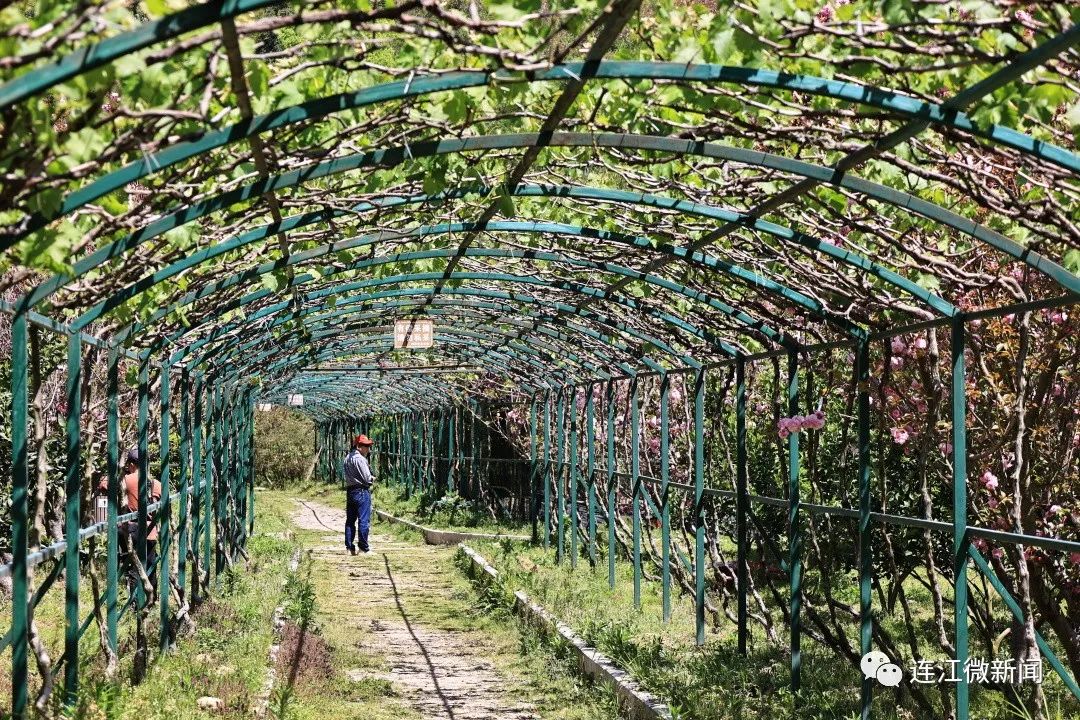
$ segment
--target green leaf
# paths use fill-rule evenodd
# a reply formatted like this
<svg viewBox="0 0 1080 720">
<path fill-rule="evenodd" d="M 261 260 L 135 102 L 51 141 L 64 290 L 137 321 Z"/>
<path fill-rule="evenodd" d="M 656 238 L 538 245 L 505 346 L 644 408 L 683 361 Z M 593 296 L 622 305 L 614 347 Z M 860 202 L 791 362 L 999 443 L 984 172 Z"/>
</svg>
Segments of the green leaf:
<svg viewBox="0 0 1080 720">
<path fill-rule="evenodd" d="M 503 192 L 498 199 L 498 207 L 499 211 L 504 217 L 511 218 L 516 217 L 516 211 L 514 199 L 512 195 Z"/>
<path fill-rule="evenodd" d="M 270 273 L 262 276 L 261 281 L 262 285 L 272 292 L 277 293 L 284 287 L 287 281 L 283 274 L 277 273 Z"/>
<path fill-rule="evenodd" d="M 1064 255 L 1063 260 L 1063 264 L 1066 269 L 1075 274 L 1080 274 L 1080 250 L 1074 249 L 1069 249 Z"/>
</svg>

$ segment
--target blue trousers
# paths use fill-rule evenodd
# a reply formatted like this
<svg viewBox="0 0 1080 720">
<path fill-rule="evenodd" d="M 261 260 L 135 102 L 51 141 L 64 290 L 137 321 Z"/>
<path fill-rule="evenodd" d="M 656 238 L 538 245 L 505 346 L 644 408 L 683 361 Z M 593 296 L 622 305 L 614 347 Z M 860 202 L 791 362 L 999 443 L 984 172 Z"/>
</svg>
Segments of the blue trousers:
<svg viewBox="0 0 1080 720">
<path fill-rule="evenodd" d="M 354 546 L 354 538 L 360 550 L 365 551 L 369 550 L 368 537 L 371 514 L 371 492 L 366 489 L 355 488 L 347 490 L 345 541 L 346 548 L 351 551 Z M 357 523 L 359 532 L 357 537 L 356 527 Z"/>
</svg>

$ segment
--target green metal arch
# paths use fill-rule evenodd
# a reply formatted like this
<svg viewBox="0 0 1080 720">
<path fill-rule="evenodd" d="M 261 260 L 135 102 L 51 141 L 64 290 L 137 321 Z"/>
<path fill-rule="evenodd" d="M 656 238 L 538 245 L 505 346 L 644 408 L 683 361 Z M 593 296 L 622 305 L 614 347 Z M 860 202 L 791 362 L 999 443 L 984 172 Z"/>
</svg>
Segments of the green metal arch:
<svg viewBox="0 0 1080 720">
<path fill-rule="evenodd" d="M 996 124 L 977 125 L 965 113 L 881 88 L 811 76 L 735 66 L 641 61 L 603 61 L 587 68 L 583 63 L 571 63 L 528 74 L 480 71 L 462 71 L 391 82 L 311 100 L 202 135 L 198 140 L 179 144 L 141 158 L 69 194 L 55 213 L 33 215 L 24 230 L 0 246 L 2 251 L 53 221 L 127 185 L 186 160 L 190 160 L 220 147 L 296 123 L 318 119 L 342 111 L 441 92 L 515 82 L 539 82 L 579 80 L 664 80 L 685 83 L 726 83 L 744 87 L 771 88 L 805 93 L 882 109 L 909 118 L 960 130 L 1058 166 L 1074 173 L 1080 173 L 1080 158 L 1069 150 Z M 4 88 L 0 87 L 0 110 L 3 106 Z M 1074 27 L 1064 33 L 1077 35 Z"/>
<path fill-rule="evenodd" d="M 822 253 L 842 263 L 872 275 L 920 300 L 942 315 L 953 316 L 959 311 L 953 305 L 904 277 L 860 255 L 787 227 L 716 207 L 654 195 L 605 188 L 553 185 L 523 185 L 512 189 L 512 195 L 523 197 L 556 197 L 653 207 L 731 223 L 739 223 L 777 238 L 783 242 L 792 242 L 813 253 Z M 258 241 L 288 233 L 299 228 L 334 218 L 353 215 L 371 210 L 380 210 L 414 204 L 433 205 L 475 194 L 487 195 L 500 190 L 487 186 L 467 186 L 429 195 L 425 194 L 361 203 L 347 210 L 318 211 L 285 218 L 283 222 L 263 226 L 214 244 L 153 273 L 120 290 L 83 313 L 71 325 L 76 328 L 83 328 L 99 319 L 106 313 L 151 288 L 203 263 Z M 753 324 L 761 322 L 743 313 L 743 324 Z"/>
<path fill-rule="evenodd" d="M 596 312 L 564 304 L 524 295 L 513 295 L 514 301 L 553 308 L 560 312 L 584 318 L 628 335 L 636 340 L 655 346 L 671 355 L 684 364 L 693 367 L 699 364 L 691 357 L 679 354 L 662 341 Z M 354 307 L 372 300 L 393 297 L 412 297 L 424 294 L 435 294 L 427 288 L 401 289 L 353 298 L 344 303 L 340 303 L 334 311 L 318 318 L 317 321 L 325 322 L 337 317 L 368 311 L 368 308 Z M 568 320 L 561 322 L 576 333 L 583 334 L 601 343 L 616 347 L 622 351 L 632 353 L 633 349 L 621 344 L 613 345 L 613 338 L 596 332 L 589 328 L 573 325 Z M 215 348 L 204 352 L 192 365 L 196 367 L 207 362 L 211 352 L 215 361 L 220 356 L 223 362 L 229 362 L 235 351 L 245 352 L 251 348 L 242 345 L 232 348 Z M 439 294 L 503 298 L 506 293 L 470 288 L 443 289 Z M 298 315 L 288 315 L 272 322 L 264 331 L 298 318 L 319 312 L 323 308 L 311 308 Z M 616 365 L 627 374 L 633 374 L 633 369 L 611 358 L 602 358 L 601 361 L 611 365 Z M 653 370 L 661 371 L 662 367 L 646 358 L 646 362 Z M 545 328 L 537 327 L 536 332 L 545 332 Z M 597 375 L 606 375 L 601 369 Z M 263 342 L 260 338 L 252 343 Z M 382 306 L 375 312 L 382 312 Z"/>
<path fill-rule="evenodd" d="M 605 296 L 606 300 L 672 325 L 723 350 L 727 345 L 709 333 L 692 326 L 681 319 L 665 313 L 641 308 L 635 301 L 619 296 Z M 597 291 L 572 283 L 561 283 L 547 282 L 536 278 L 492 273 L 459 273 L 452 273 L 451 279 L 468 279 L 531 284 L 546 287 L 554 287 L 590 296 L 596 296 Z M 352 284 L 352 289 L 368 288 L 396 284 L 406 281 L 427 280 L 436 280 L 444 277 L 444 273 L 428 273 L 373 279 Z M 439 293 L 446 294 L 463 294 L 468 291 L 480 293 L 479 289 L 455 288 L 443 288 Z M 492 296 L 508 301 L 531 296 L 511 295 L 504 293 Z M 414 294 L 426 292 L 435 295 L 434 288 L 416 288 L 409 291 Z M 182 335 L 202 323 L 196 323 L 178 334 Z M 161 339 L 154 347 L 164 343 L 168 339 Z M 563 306 L 569 311 L 576 310 L 571 306 Z M 728 348 L 729 352 L 734 353 L 734 349 Z M 153 346 L 148 352 L 154 351 Z"/>
<path fill-rule="evenodd" d="M 1080 293 L 1080 279 L 1056 263 L 977 223 L 907 193 L 847 174 L 839 174 L 834 169 L 758 151 L 699 141 L 629 134 L 557 132 L 541 136 L 535 133 L 511 134 L 425 142 L 414 145 L 351 155 L 273 176 L 196 203 L 156 220 L 137 231 L 98 250 L 76 263 L 71 273 L 58 274 L 38 286 L 18 301 L 16 310 L 23 312 L 32 309 L 70 281 L 153 238 L 225 207 L 312 180 L 366 167 L 397 165 L 417 158 L 473 151 L 512 149 L 535 146 L 596 147 L 666 152 L 720 159 L 782 171 L 827 184 L 845 188 L 943 224 L 989 245 L 1046 274 L 1069 292 Z"/>
<path fill-rule="evenodd" d="M 598 263 L 569 260 L 558 254 L 537 251 L 526 253 L 527 257 L 555 262 L 565 262 L 586 267 L 593 267 L 606 270 L 610 267 L 619 267 L 604 263 Z M 519 257 L 518 252 L 509 250 L 478 248 L 473 252 L 467 255 L 477 257 Z M 682 286 L 666 281 L 658 286 L 678 292 L 693 300 L 698 300 L 699 293 L 686 294 Z M 450 250 L 440 250 L 438 251 L 424 251 L 424 256 L 446 257 Z M 384 263 L 392 264 L 398 261 L 400 255 L 384 256 Z M 653 338 L 642 338 L 642 340 L 663 348 L 663 342 Z M 280 321 L 275 321 L 270 327 L 274 327 L 283 322 L 298 316 L 294 311 L 292 316 Z M 362 262 L 381 264 L 375 262 L 379 258 Z M 285 309 L 289 304 L 280 304 L 279 309 Z M 340 269 L 340 272 L 347 272 L 350 268 Z M 310 313 L 305 311 L 299 315 L 305 315 Z M 259 317 L 266 317 L 265 313 Z M 265 332 L 265 328 L 259 331 Z"/>
<path fill-rule="evenodd" d="M 503 346 L 493 352 L 498 357 L 528 364 L 532 371 L 550 371 L 549 358 L 542 356 L 541 351 L 553 355 L 560 355 L 557 349 L 545 343 L 522 343 L 521 346 Z M 226 366 L 225 378 L 230 379 L 240 377 L 249 372 L 253 372 L 251 366 L 273 359 L 278 353 L 288 353 L 288 362 L 305 360 L 304 350 L 299 341 L 292 341 L 262 352 L 242 365 Z M 460 344 L 471 348 L 473 340 L 492 340 L 496 338 L 461 330 L 437 333 L 435 337 L 451 344 Z M 604 372 L 601 367 L 570 352 L 564 352 L 561 356 L 586 373 Z M 346 340 L 336 344 L 330 343 L 317 348 L 312 347 L 308 355 L 327 359 L 326 351 L 332 347 L 339 349 L 351 347 Z M 276 361 L 264 369 L 271 374 L 284 370 L 289 364 L 283 361 Z M 388 351 L 393 349 L 392 336 L 391 342 L 379 346 Z M 330 331 L 322 337 L 336 337 L 336 332 Z M 530 376 L 513 373 L 516 379 Z M 463 356 L 462 360 L 469 360 L 471 356 Z M 628 366 L 618 364 L 623 370 Z"/>
<path fill-rule="evenodd" d="M 273 344 L 275 350 L 286 349 L 292 345 L 282 345 L 300 330 L 268 339 L 260 338 L 241 345 L 213 349 L 213 362 L 230 366 L 233 375 L 241 375 L 251 365 L 261 361 L 261 355 L 251 359 L 244 365 L 233 365 L 234 357 L 253 351 L 261 344 Z M 336 318 L 344 317 L 350 321 L 357 319 L 357 314 L 364 314 L 364 319 L 379 317 L 386 319 L 384 304 L 377 310 L 353 307 L 355 303 L 351 301 L 345 308 L 340 305 L 330 312 L 315 318 L 311 324 L 305 323 L 302 337 L 316 339 L 319 332 L 328 327 L 327 323 Z M 633 349 L 609 336 L 603 335 L 586 327 L 573 325 L 568 321 L 559 322 L 553 319 L 549 322 L 561 324 L 573 331 L 587 336 L 599 343 L 608 345 L 626 353 L 633 353 Z M 577 349 L 599 357 L 602 363 L 618 366 L 625 371 L 632 371 L 629 367 L 609 356 L 602 356 L 595 350 L 587 350 L 571 336 L 543 327 L 535 327 L 536 331 L 569 343 Z M 282 317 L 269 324 L 262 332 L 267 333 L 277 326 L 317 312 L 322 308 L 311 308 L 302 313 Z M 532 340 L 528 344 L 551 354 L 574 358 L 565 348 L 548 346 Z M 690 357 L 676 353 L 661 342 L 658 347 L 674 356 L 681 362 L 692 365 L 696 362 Z M 633 329 L 611 323 L 614 328 L 655 345 L 651 337 L 634 333 Z M 492 337 L 484 337 L 472 332 L 467 335 L 482 340 L 497 340 L 505 335 L 492 331 Z M 491 322 L 513 325 L 527 324 L 489 317 Z M 590 372 L 605 374 L 601 367 L 589 364 Z M 644 362 L 655 370 L 662 367 L 645 357 Z M 208 354 L 204 353 L 193 365 L 200 365 L 206 362 Z M 415 307 L 416 303 L 399 303 L 395 305 Z M 531 313 L 523 313 L 528 317 L 538 317 Z"/>
<path fill-rule="evenodd" d="M 827 313 L 818 302 L 796 291 L 743 268 L 700 253 L 664 245 L 655 245 L 647 238 L 559 223 L 490 222 L 485 225 L 474 223 L 451 223 L 434 226 L 426 226 L 398 233 L 378 233 L 319 247 L 246 270 L 188 293 L 172 304 L 155 312 L 146 322 L 136 322 L 117 332 L 113 341 L 123 344 L 134 335 L 179 309 L 222 290 L 249 282 L 260 276 L 343 250 L 366 246 L 387 240 L 477 230 L 488 232 L 507 231 L 522 233 L 546 233 L 595 238 L 660 251 L 703 267 L 730 275 L 748 284 L 778 295 L 814 315 L 832 323 L 854 337 L 864 337 L 865 331 L 847 319 Z M 457 250 L 434 249 L 379 257 L 354 263 L 345 268 L 327 266 L 320 269 L 320 278 L 403 260 L 428 259 L 451 256 Z M 699 299 L 705 295 L 666 280 L 605 262 L 603 270 L 660 286 L 667 284 L 669 289 L 685 295 L 690 299 L 704 302 L 726 314 L 730 306 Z M 468 248 L 465 254 L 469 256 L 514 256 L 504 249 Z M 289 279 L 290 286 L 313 280 L 312 276 L 305 274 Z M 542 254 L 536 251 L 517 254 L 523 257 Z M 559 262 L 578 263 L 587 262 L 565 258 Z"/>
<path fill-rule="evenodd" d="M 535 373 L 551 374 L 560 374 L 576 382 L 585 377 L 559 371 L 537 357 L 536 350 L 531 350 L 523 355 L 515 351 L 511 354 L 498 352 L 499 361 L 488 364 L 508 373 L 507 376 L 515 380 L 525 377 L 534 380 L 531 384 L 521 383 L 532 391 L 538 386 L 551 388 L 543 384 L 535 382 Z M 335 344 L 330 344 L 306 356 L 301 356 L 296 359 L 311 362 L 319 362 L 333 360 L 347 354 L 364 355 L 346 338 Z M 443 335 L 439 338 L 448 346 L 467 348 L 471 347 L 471 341 L 466 338 Z M 366 346 L 370 354 L 386 352 L 393 349 L 392 340 L 377 346 Z M 286 356 L 279 361 L 284 367 L 294 358 Z M 294 348 L 293 355 L 301 355 L 299 349 Z M 578 365 L 587 371 L 587 365 Z M 525 367 L 515 369 L 516 364 Z"/>
</svg>

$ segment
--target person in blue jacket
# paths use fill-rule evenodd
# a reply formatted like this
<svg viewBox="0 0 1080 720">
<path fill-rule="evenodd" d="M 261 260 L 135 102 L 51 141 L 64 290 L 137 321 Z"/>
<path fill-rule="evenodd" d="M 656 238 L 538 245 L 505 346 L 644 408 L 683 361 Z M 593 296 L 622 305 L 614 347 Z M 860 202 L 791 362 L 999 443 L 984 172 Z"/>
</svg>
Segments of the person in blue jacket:
<svg viewBox="0 0 1080 720">
<path fill-rule="evenodd" d="M 352 555 L 356 555 L 358 550 L 366 554 L 371 553 L 368 538 L 371 514 L 371 489 L 375 478 L 370 469 L 368 459 L 374 442 L 364 434 L 360 434 L 354 439 L 352 451 L 346 456 L 344 463 L 344 479 L 347 496 L 346 511 L 345 544 L 347 549 Z"/>
</svg>

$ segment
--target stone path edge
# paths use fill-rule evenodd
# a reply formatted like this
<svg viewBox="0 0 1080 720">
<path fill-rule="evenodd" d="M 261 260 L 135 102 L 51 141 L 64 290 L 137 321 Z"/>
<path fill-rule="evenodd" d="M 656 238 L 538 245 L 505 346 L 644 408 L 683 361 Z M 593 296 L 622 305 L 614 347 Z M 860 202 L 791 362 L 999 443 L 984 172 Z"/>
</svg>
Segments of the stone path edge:
<svg viewBox="0 0 1080 720">
<path fill-rule="evenodd" d="M 672 720 L 672 715 L 667 705 L 650 693 L 640 688 L 629 674 L 596 649 L 588 645 L 571 628 L 560 621 L 544 608 L 533 602 L 522 590 L 515 593 L 515 610 L 528 622 L 544 632 L 558 634 L 576 651 L 580 670 L 595 681 L 612 686 L 616 693 L 620 712 L 629 720 Z M 498 580 L 498 571 L 480 555 L 463 543 L 459 543 L 459 549 L 470 561 L 474 569 L 494 580 Z"/>
<path fill-rule="evenodd" d="M 527 542 L 531 541 L 531 537 L 518 535 L 476 533 L 442 530 L 425 527 L 403 518 L 399 518 L 376 508 L 375 513 L 381 520 L 404 525 L 422 534 L 427 544 L 432 545 L 456 545 L 473 540 L 493 540 L 508 539 L 514 541 Z"/>
</svg>

